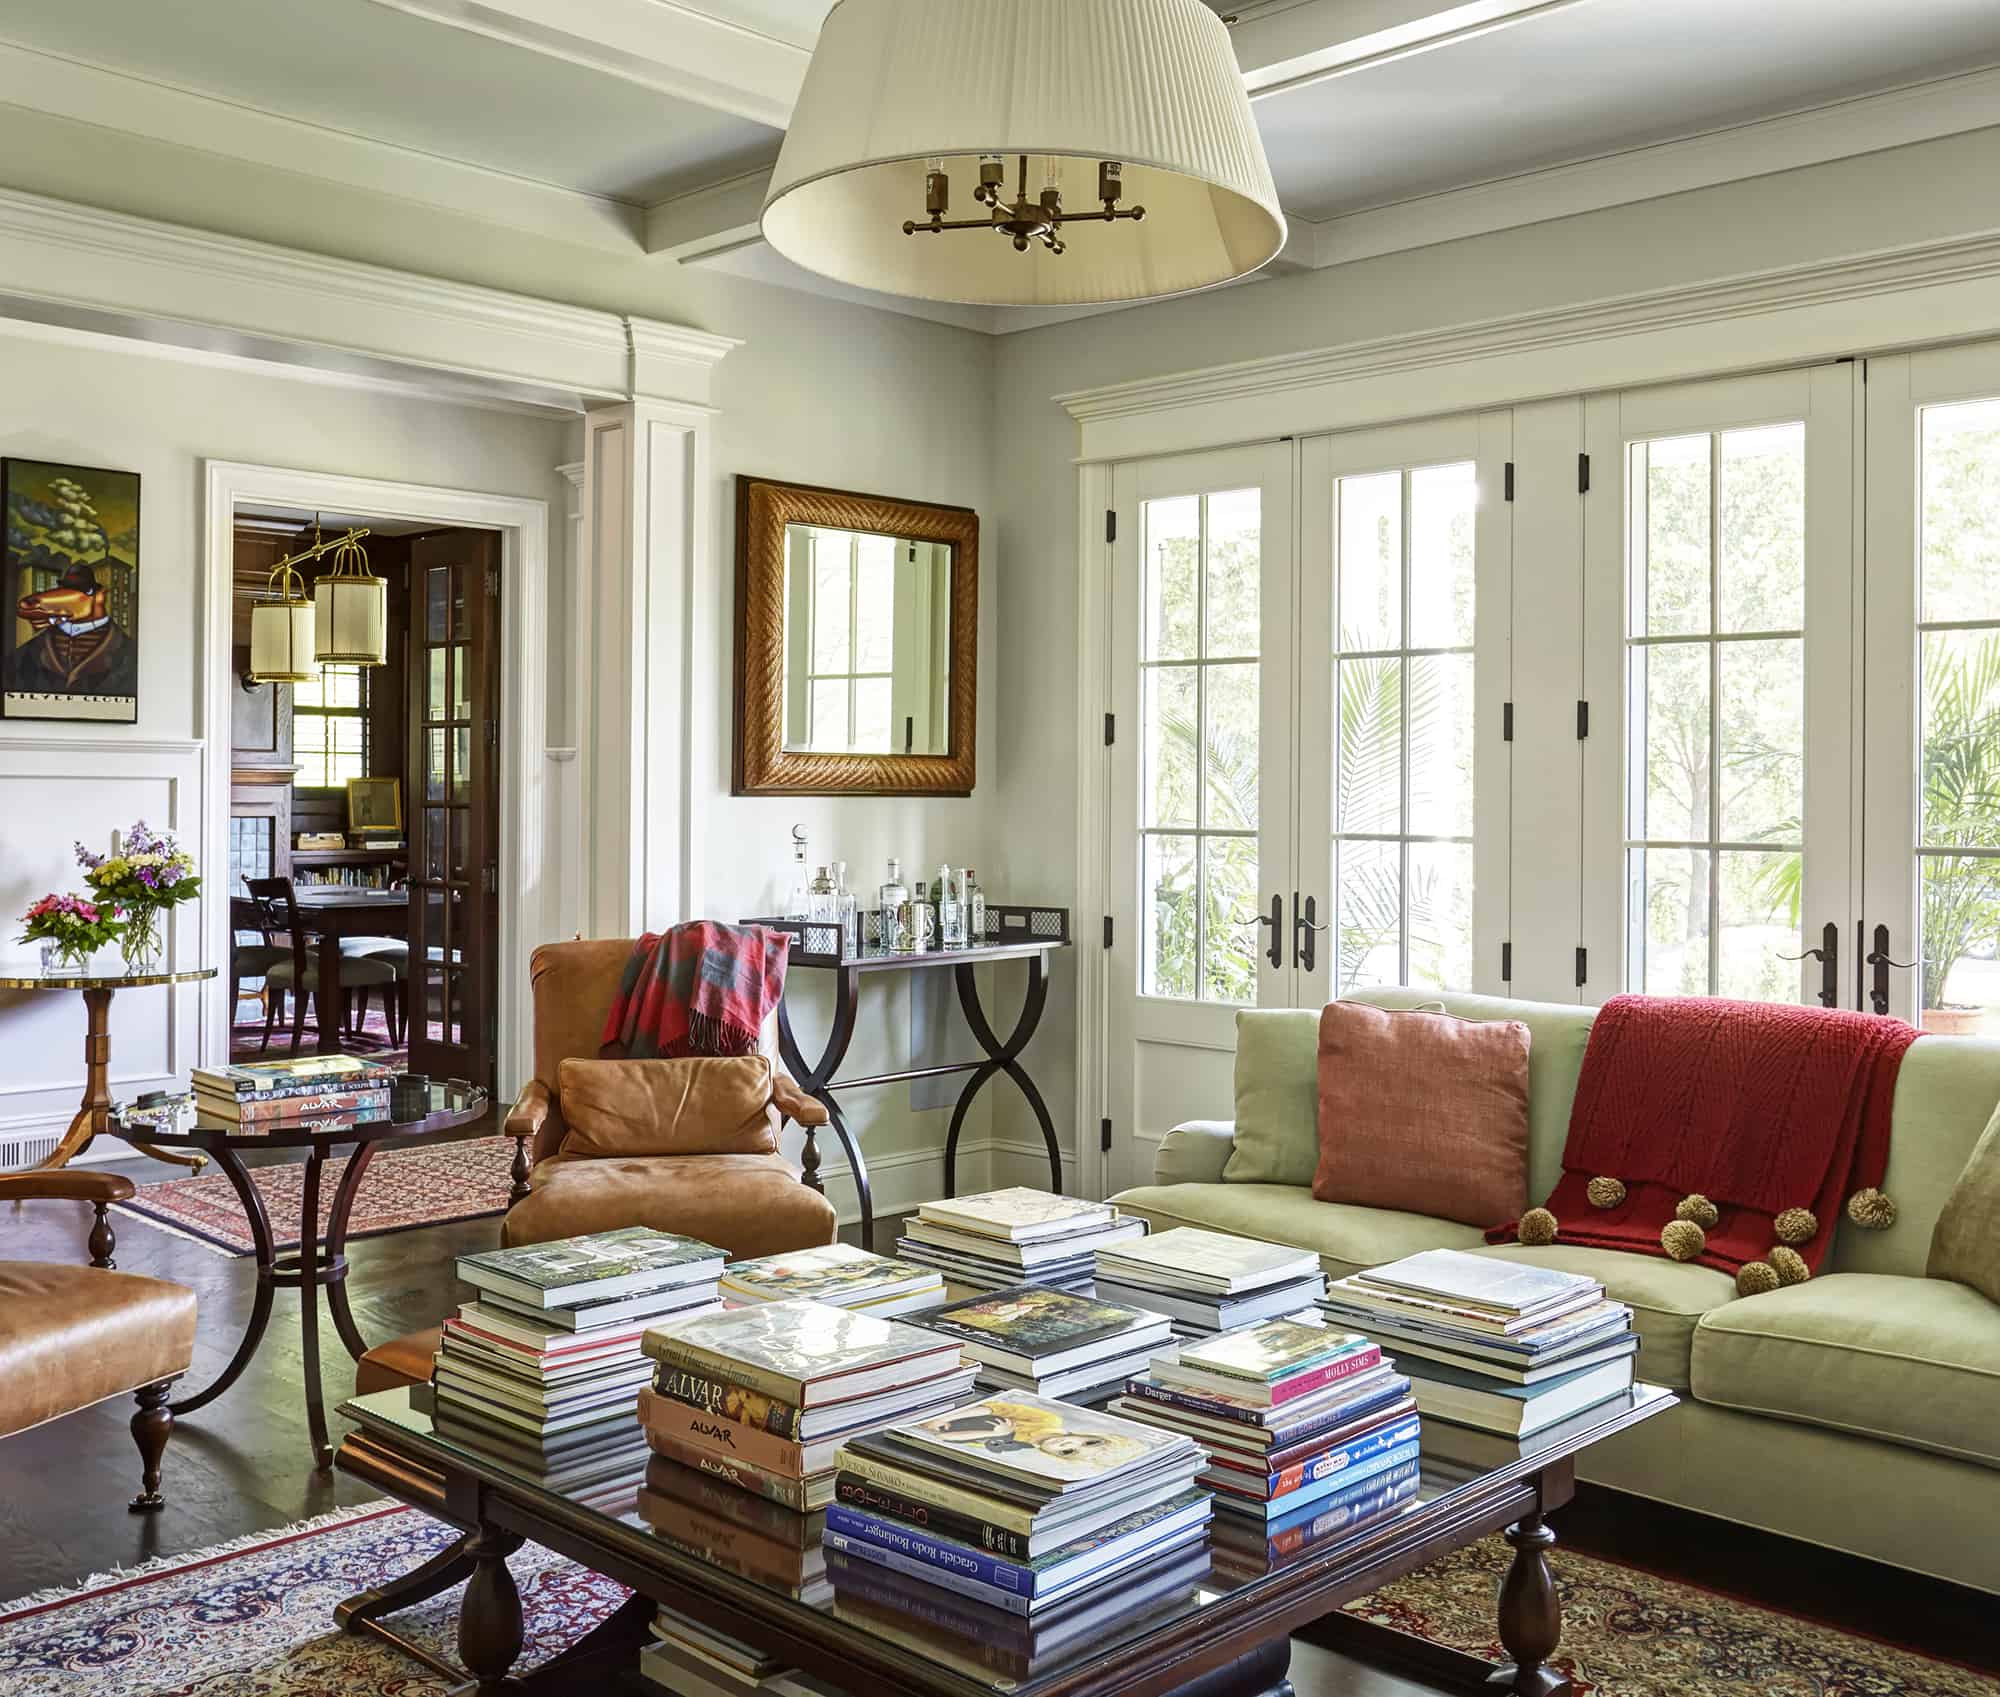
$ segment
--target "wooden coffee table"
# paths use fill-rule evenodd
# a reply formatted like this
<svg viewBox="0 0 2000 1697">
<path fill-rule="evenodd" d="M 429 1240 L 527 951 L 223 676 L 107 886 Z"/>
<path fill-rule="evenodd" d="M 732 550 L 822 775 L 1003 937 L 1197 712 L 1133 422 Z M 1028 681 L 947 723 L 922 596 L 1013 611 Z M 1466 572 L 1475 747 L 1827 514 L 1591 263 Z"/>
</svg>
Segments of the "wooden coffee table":
<svg viewBox="0 0 2000 1697">
<path fill-rule="evenodd" d="M 966 1632 L 939 1624 L 941 1600 L 964 1614 L 964 1600 L 843 1556 L 826 1555 L 826 1582 L 785 1586 L 733 1555 L 727 1539 L 699 1536 L 700 1517 L 668 1518 L 657 1530 L 640 1510 L 643 1474 L 573 1497 L 545 1488 L 531 1471 L 433 1430 L 422 1390 L 398 1389 L 352 1399 L 341 1411 L 359 1424 L 339 1449 L 338 1467 L 464 1531 L 461 1541 L 402 1580 L 341 1605 L 342 1626 L 384 1636 L 454 1679 L 460 1672 L 402 1640 L 384 1617 L 469 1578 L 459 1614 L 458 1651 L 480 1694 L 617 1689 L 661 1603 L 855 1693 L 884 1697 L 1244 1697 L 1289 1690 L 1290 1634 L 1452 1551 L 1503 1529 L 1516 1552 L 1498 1599 L 1498 1637 L 1514 1661 L 1502 1669 L 1350 1616 L 1331 1622 L 1342 1650 L 1411 1667 L 1438 1689 L 1489 1688 L 1531 1697 L 1556 1697 L 1569 1683 L 1545 1661 L 1555 1651 L 1562 1623 L 1546 1553 L 1556 1541 L 1544 1518 L 1572 1496 L 1577 1453 L 1673 1405 L 1670 1392 L 1643 1385 L 1521 1445 L 1427 1419 L 1415 1493 L 1295 1554 L 1244 1561 L 1222 1548 L 1162 1592 L 1145 1566 L 1121 1576 L 1085 1602 L 1094 1622 L 1085 1631 L 1045 1632 L 1046 1654 L 1016 1618 L 973 1606 L 1007 1654 L 965 1655 Z M 528 1539 L 633 1589 L 634 1598 L 567 1652 L 517 1681 L 510 1674 L 523 1645 L 523 1610 L 505 1558 Z M 769 1528 L 770 1505 L 742 1496 L 745 1537 Z"/>
</svg>

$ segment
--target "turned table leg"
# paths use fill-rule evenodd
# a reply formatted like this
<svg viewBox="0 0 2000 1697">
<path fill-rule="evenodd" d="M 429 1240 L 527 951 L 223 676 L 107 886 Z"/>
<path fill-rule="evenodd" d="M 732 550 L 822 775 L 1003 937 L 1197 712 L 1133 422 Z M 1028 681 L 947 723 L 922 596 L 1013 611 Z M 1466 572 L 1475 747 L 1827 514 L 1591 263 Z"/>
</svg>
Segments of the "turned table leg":
<svg viewBox="0 0 2000 1697">
<path fill-rule="evenodd" d="M 1571 1688 L 1567 1677 L 1545 1663 L 1558 1647 L 1561 1633 L 1560 1605 L 1546 1553 L 1558 1541 L 1537 1510 L 1508 1528 L 1505 1535 L 1515 1554 L 1499 1592 L 1498 1635 L 1513 1662 L 1495 1670 L 1488 1683 L 1492 1688 L 1522 1697 L 1565 1697 Z"/>
<path fill-rule="evenodd" d="M 107 1130 L 111 1100 L 108 1079 L 109 1054 L 108 1013 L 114 992 L 110 987 L 95 987 L 82 990 L 88 1020 L 85 1043 L 86 1081 L 79 1109 L 53 1151 L 35 1166 L 39 1169 L 57 1169 L 87 1149 L 93 1140 Z"/>
<path fill-rule="evenodd" d="M 460 1605 L 458 1632 L 459 1659 L 476 1680 L 477 1697 L 498 1697 L 514 1688 L 508 1674 L 524 1645 L 524 1620 L 520 1596 L 506 1560 L 522 1543 L 519 1537 L 482 1525 L 465 1548 L 475 1564 Z"/>
</svg>

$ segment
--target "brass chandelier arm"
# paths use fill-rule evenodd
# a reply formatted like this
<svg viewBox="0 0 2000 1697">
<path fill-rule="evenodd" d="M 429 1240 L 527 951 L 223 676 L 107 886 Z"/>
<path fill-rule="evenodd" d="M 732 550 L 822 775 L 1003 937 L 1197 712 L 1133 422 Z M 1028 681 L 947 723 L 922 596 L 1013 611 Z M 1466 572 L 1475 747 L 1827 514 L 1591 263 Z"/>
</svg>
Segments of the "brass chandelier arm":
<svg viewBox="0 0 2000 1697">
<path fill-rule="evenodd" d="M 354 528 L 337 538 L 322 541 L 276 562 L 270 574 L 274 584 L 281 572 L 289 572 L 293 579 L 297 577 L 296 567 L 355 544 L 372 533 L 368 528 Z"/>
</svg>

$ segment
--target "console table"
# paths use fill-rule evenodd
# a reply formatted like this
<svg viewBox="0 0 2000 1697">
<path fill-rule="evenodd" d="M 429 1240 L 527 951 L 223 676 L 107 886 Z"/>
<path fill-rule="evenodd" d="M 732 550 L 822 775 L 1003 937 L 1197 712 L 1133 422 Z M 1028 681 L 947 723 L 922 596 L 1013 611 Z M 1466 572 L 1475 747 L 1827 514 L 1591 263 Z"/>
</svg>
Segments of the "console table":
<svg viewBox="0 0 2000 1697">
<path fill-rule="evenodd" d="M 873 937 L 873 915 L 863 914 L 864 933 L 858 952 L 843 951 L 837 924 L 767 918 L 743 921 L 791 933 L 788 967 L 830 971 L 835 977 L 835 1005 L 830 1029 L 819 1059 L 809 1062 L 801 1050 L 789 1016 L 788 997 L 777 1009 L 781 1056 L 801 1089 L 821 1102 L 850 1165 L 858 1195 L 864 1247 L 875 1249 L 871 1185 L 859 1143 L 849 1130 L 835 1092 L 964 1073 L 970 1075 L 954 1106 L 945 1147 L 945 1196 L 955 1195 L 955 1156 L 964 1121 L 977 1094 L 1003 1072 L 1021 1090 L 1041 1129 L 1050 1163 L 1052 1191 L 1062 1190 L 1061 1156 L 1053 1122 L 1041 1094 L 1018 1058 L 1038 1028 L 1048 993 L 1048 955 L 1071 944 L 1068 909 L 988 905 L 986 938 L 965 947 L 904 954 L 883 951 Z M 871 973 L 951 969 L 961 1010 L 984 1058 L 841 1079 L 836 1077 L 854 1036 L 862 978 Z M 975 969 L 984 963 L 1018 959 L 1027 961 L 1028 981 L 1021 1012 L 1007 1037 L 999 1037 L 981 1004 Z M 804 1182 L 821 1192 L 817 1143 L 808 1127 L 801 1162 Z"/>
</svg>

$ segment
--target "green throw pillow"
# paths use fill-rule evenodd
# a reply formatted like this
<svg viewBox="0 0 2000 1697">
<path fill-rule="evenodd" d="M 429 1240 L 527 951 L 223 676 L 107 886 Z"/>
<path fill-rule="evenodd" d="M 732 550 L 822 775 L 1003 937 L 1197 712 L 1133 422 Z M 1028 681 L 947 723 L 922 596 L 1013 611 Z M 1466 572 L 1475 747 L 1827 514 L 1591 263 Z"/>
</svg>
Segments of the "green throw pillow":
<svg viewBox="0 0 2000 1697">
<path fill-rule="evenodd" d="M 1996 1109 L 1946 1200 L 1932 1236 L 1926 1272 L 1928 1277 L 1961 1283 L 2000 1303 L 2000 1109 Z"/>
<path fill-rule="evenodd" d="M 1225 1182 L 1282 1184 L 1310 1188 L 1318 1162 L 1318 1011 L 1305 1009 L 1243 1009 L 1236 1015 L 1235 1105 L 1234 1142 L 1222 1175 Z"/>
</svg>

